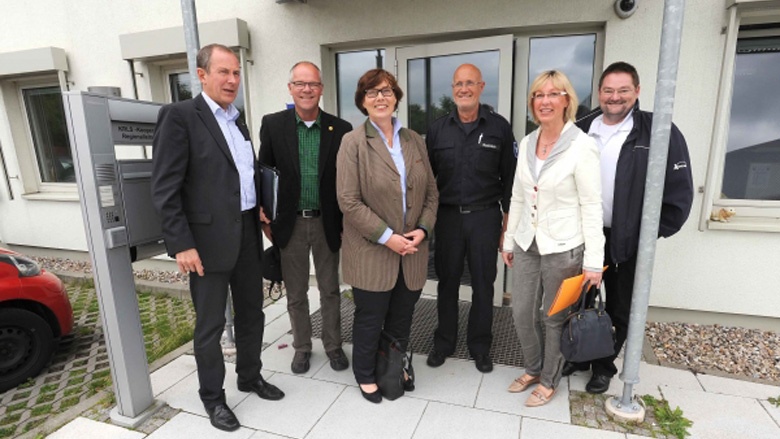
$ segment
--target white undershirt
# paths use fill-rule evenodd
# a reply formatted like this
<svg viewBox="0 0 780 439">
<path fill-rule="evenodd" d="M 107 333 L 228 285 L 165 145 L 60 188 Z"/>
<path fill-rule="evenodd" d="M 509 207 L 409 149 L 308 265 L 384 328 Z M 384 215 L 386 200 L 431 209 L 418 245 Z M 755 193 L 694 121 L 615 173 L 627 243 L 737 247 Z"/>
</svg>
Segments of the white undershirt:
<svg viewBox="0 0 780 439">
<path fill-rule="evenodd" d="M 600 152 L 603 215 L 604 227 L 611 227 L 614 198 L 614 189 L 617 163 L 622 145 L 624 144 L 628 135 L 633 127 L 632 110 L 620 123 L 612 125 L 608 125 L 603 122 L 603 115 L 598 116 L 591 125 L 588 134 L 595 139 L 598 145 Z"/>
<path fill-rule="evenodd" d="M 545 162 L 545 160 L 542 160 L 537 157 L 536 159 L 535 168 L 535 175 L 537 180 L 538 180 L 540 172 Z"/>
</svg>

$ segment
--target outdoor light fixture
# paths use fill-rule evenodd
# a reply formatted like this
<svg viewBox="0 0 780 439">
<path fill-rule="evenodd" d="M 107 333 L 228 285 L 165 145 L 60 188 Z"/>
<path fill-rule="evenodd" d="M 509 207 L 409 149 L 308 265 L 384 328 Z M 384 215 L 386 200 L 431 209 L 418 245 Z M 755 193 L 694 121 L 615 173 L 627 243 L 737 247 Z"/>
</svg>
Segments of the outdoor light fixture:
<svg viewBox="0 0 780 439">
<path fill-rule="evenodd" d="M 616 0 L 614 4 L 614 8 L 616 13 L 620 18 L 625 19 L 633 15 L 636 11 L 638 7 L 638 0 Z"/>
</svg>

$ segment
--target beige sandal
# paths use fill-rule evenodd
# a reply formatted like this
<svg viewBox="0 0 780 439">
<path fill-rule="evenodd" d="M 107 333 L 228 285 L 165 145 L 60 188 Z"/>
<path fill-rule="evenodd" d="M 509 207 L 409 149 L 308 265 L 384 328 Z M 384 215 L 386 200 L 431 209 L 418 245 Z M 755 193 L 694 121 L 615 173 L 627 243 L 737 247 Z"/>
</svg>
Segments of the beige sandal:
<svg viewBox="0 0 780 439">
<path fill-rule="evenodd" d="M 507 392 L 514 393 L 519 393 L 524 391 L 532 385 L 540 382 L 540 377 L 538 376 L 534 377 L 527 374 L 525 374 L 520 377 L 516 378 L 510 385 Z"/>
<path fill-rule="evenodd" d="M 545 405 L 550 402 L 556 393 L 556 389 L 553 389 L 549 396 L 545 396 L 540 389 L 541 385 L 534 390 L 529 398 L 525 401 L 525 406 L 530 407 L 537 407 Z"/>
</svg>

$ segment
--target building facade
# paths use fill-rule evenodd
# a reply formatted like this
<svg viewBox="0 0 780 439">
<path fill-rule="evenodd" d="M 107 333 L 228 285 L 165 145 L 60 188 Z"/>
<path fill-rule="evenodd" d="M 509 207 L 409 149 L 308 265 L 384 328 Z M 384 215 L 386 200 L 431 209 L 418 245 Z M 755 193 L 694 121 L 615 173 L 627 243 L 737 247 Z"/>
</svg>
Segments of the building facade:
<svg viewBox="0 0 780 439">
<path fill-rule="evenodd" d="M 291 100 L 286 87 L 290 67 L 299 60 L 310 60 L 322 66 L 324 84 L 323 108 L 358 124 L 363 119 L 351 101 L 358 76 L 377 65 L 396 73 L 406 94 L 398 112 L 403 124 L 424 133 L 428 123 L 451 108 L 450 81 L 454 67 L 465 61 L 481 67 L 487 84 L 482 99 L 510 120 L 518 140 L 531 128 L 525 104 L 529 82 L 540 71 L 556 67 L 572 78 L 583 107 L 595 107 L 598 75 L 605 66 L 620 59 L 634 64 L 641 74 L 641 108 L 652 111 L 664 4 L 663 0 L 640 0 L 628 19 L 617 16 L 614 0 L 485 0 L 478 2 L 443 0 L 363 0 L 253 1 L 226 0 L 196 2 L 201 44 L 220 42 L 237 50 L 244 71 L 240 104 L 257 144 L 261 116 L 284 108 Z M 651 298 L 651 316 L 780 328 L 780 301 L 775 298 L 780 282 L 780 129 L 776 122 L 780 101 L 780 0 L 687 0 L 673 118 L 688 140 L 696 192 L 690 220 L 675 237 L 658 242 Z M 85 251 L 86 244 L 60 95 L 62 91 L 109 87 L 125 98 L 169 102 L 190 96 L 179 0 L 81 0 L 77 2 L 34 0 L 4 4 L 0 45 L 0 241 L 11 245 Z M 151 157 L 151 147 L 117 147 L 118 158 Z"/>
</svg>

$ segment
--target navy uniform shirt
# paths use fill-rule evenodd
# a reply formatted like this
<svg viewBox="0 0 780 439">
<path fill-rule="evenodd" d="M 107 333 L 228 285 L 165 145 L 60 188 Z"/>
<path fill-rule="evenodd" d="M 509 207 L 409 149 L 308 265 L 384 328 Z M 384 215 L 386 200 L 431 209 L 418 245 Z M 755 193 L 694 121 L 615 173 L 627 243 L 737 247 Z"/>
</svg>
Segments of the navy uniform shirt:
<svg viewBox="0 0 780 439">
<path fill-rule="evenodd" d="M 457 114 L 457 110 L 434 121 L 427 132 L 426 142 L 433 172 L 436 178 L 440 196 L 439 205 L 464 206 L 475 206 L 492 204 L 500 201 L 503 212 L 508 212 L 516 164 L 515 143 L 510 124 L 500 115 L 484 104 L 480 106 L 478 117 L 475 123 L 467 124 L 462 123 Z"/>
</svg>

